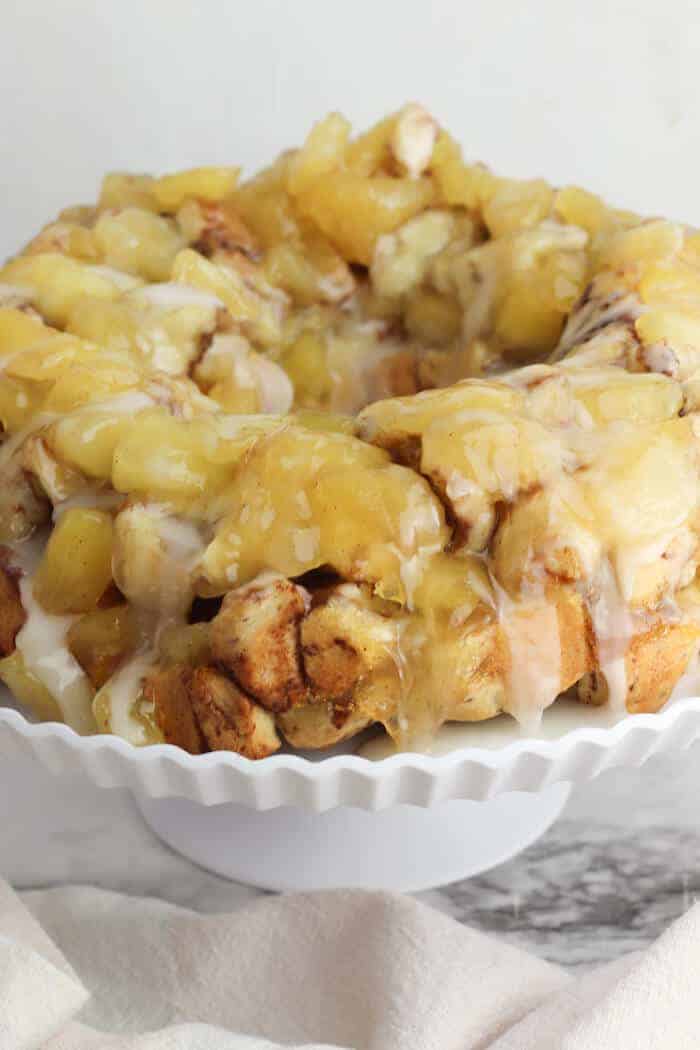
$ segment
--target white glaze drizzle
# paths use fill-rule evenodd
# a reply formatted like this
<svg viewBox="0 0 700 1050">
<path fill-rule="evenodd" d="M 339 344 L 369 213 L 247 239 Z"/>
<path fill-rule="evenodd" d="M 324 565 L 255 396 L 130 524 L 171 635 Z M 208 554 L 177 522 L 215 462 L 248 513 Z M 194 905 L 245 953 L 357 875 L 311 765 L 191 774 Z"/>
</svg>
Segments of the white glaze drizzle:
<svg viewBox="0 0 700 1050">
<path fill-rule="evenodd" d="M 27 668 L 41 681 L 57 702 L 66 723 L 78 733 L 87 734 L 94 732 L 96 727 L 92 709 L 93 690 L 88 678 L 68 648 L 66 640 L 67 631 L 75 620 L 76 616 L 57 616 L 47 613 L 34 598 L 31 574 L 20 579 L 20 596 L 28 619 L 16 637 L 17 648 L 21 653 Z"/>
<path fill-rule="evenodd" d="M 215 309 L 223 307 L 222 301 L 214 295 L 188 285 L 174 282 L 165 282 L 136 288 L 128 293 L 128 299 L 144 303 L 167 310 L 176 310 L 192 306 Z"/>
<path fill-rule="evenodd" d="M 505 682 L 507 710 L 515 717 L 524 730 L 535 731 L 539 726 L 543 711 L 554 702 L 561 689 L 561 643 L 558 614 L 556 604 L 548 600 L 544 594 L 535 594 L 514 600 L 492 579 L 496 600 L 497 617 L 509 650 L 508 668 L 505 672 Z"/>
<path fill-rule="evenodd" d="M 609 559 L 604 559 L 597 574 L 595 594 L 588 602 L 596 642 L 597 656 L 597 666 L 605 679 L 608 691 L 608 704 L 612 712 L 621 716 L 626 713 L 627 685 L 626 655 L 634 630 L 633 618 L 620 588 L 618 580 Z"/>
</svg>

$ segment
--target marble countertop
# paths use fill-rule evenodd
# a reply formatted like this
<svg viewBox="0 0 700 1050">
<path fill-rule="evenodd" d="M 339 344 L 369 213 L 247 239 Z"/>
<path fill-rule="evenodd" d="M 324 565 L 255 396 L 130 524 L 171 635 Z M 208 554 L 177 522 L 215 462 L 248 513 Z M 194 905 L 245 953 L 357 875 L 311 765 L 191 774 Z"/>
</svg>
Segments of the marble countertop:
<svg viewBox="0 0 700 1050">
<path fill-rule="evenodd" d="M 562 817 L 545 836 L 519 856 L 481 876 L 421 895 L 425 901 L 463 922 L 504 937 L 552 961 L 572 968 L 588 966 L 645 946 L 691 904 L 700 889 L 700 821 L 696 812 L 700 783 L 700 743 L 673 757 L 652 761 L 640 770 L 614 770 L 575 790 Z M 208 913 L 230 910 L 261 892 L 232 883 L 204 871 L 164 847 L 144 824 L 128 792 L 99 789 L 77 777 L 54 777 L 28 760 L 4 761 L 0 802 L 0 873 L 19 889 L 67 883 L 88 883 L 131 894 L 153 896 Z"/>
</svg>

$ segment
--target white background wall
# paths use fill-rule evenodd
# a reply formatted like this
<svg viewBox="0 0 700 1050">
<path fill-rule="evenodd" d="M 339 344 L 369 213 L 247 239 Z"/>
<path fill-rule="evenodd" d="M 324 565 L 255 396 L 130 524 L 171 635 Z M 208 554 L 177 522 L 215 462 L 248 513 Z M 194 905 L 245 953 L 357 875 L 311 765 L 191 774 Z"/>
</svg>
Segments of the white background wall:
<svg viewBox="0 0 700 1050">
<path fill-rule="evenodd" d="M 8 253 L 64 204 L 95 198 L 101 172 L 108 169 L 161 170 L 207 162 L 234 162 L 253 168 L 284 146 L 299 143 L 311 122 L 328 109 L 339 108 L 361 127 L 408 99 L 422 100 L 462 141 L 468 154 L 510 174 L 546 174 L 552 181 L 578 181 L 622 204 L 649 212 L 663 212 L 700 224 L 700 3 L 687 0 L 441 0 L 143 0 L 0 0 L 0 254 Z"/>
</svg>

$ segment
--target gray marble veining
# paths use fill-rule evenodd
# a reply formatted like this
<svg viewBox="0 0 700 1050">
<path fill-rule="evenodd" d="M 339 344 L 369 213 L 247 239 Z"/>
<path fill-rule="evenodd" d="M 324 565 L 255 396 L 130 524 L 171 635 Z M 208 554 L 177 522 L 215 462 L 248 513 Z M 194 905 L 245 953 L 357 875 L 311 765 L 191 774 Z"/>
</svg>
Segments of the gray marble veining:
<svg viewBox="0 0 700 1050">
<path fill-rule="evenodd" d="M 700 894 L 700 824 L 697 801 L 700 787 L 700 748 L 700 744 L 669 760 L 652 762 L 640 770 L 614 770 L 575 790 L 565 815 L 545 836 L 518 857 L 481 876 L 422 895 L 423 900 L 461 921 L 497 934 L 552 961 L 574 968 L 603 962 L 647 945 Z M 155 897 L 212 914 L 231 909 L 258 895 L 259 891 L 225 881 L 194 866 L 162 845 L 143 823 L 129 794 L 121 791 L 100 791 L 77 777 L 57 779 L 29 761 L 4 762 L 0 795 L 0 873 L 20 889 L 64 883 L 89 883 L 121 892 Z"/>
<path fill-rule="evenodd" d="M 700 837 L 689 830 L 651 826 L 642 837 L 638 831 L 623 832 L 615 825 L 582 826 L 581 822 L 565 820 L 517 859 L 477 878 L 452 885 L 444 891 L 449 900 L 452 914 L 459 920 L 498 934 L 556 963 L 572 967 L 600 963 L 645 946 L 687 909 L 700 891 Z"/>
</svg>

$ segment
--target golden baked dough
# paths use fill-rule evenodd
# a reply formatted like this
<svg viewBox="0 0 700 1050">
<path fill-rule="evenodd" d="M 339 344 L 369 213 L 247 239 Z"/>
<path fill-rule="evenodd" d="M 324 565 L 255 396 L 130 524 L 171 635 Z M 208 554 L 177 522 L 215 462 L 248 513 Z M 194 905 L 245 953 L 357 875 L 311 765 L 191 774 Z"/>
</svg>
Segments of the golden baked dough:
<svg viewBox="0 0 700 1050">
<path fill-rule="evenodd" d="M 62 718 L 81 732 L 112 731 L 136 744 L 168 741 L 195 753 L 224 748 L 259 759 L 281 747 L 324 748 L 381 724 L 400 746 L 426 747 L 443 721 L 479 721 L 506 712 L 531 725 L 563 691 L 622 711 L 657 711 L 695 655 L 700 637 L 697 590 L 700 476 L 700 236 L 684 226 L 613 209 L 583 189 L 501 178 L 464 160 L 457 144 L 424 109 L 412 103 L 356 138 L 338 113 L 317 123 L 302 146 L 244 182 L 237 167 L 201 168 L 162 177 L 107 175 L 96 206 L 67 209 L 0 270 L 0 650 L 0 676 L 41 718 Z"/>
</svg>

